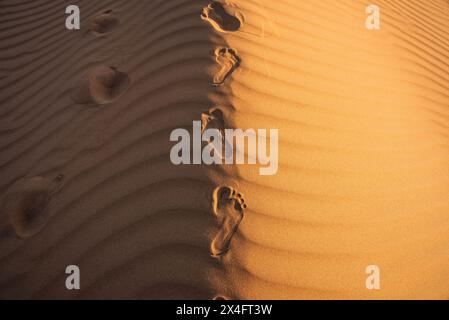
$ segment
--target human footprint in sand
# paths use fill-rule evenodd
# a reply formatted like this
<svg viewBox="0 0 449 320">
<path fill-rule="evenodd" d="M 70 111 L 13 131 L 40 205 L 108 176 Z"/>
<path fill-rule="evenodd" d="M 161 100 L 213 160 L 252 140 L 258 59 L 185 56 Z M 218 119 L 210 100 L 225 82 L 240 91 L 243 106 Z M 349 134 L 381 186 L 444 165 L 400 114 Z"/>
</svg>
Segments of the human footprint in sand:
<svg viewBox="0 0 449 320">
<path fill-rule="evenodd" d="M 218 233 L 212 242 L 211 247 L 211 252 L 213 256 L 220 256 L 224 254 L 229 250 L 231 241 L 238 228 L 238 227 L 242 220 L 244 215 L 244 211 L 247 207 L 243 196 L 230 187 L 219 187 L 214 194 L 214 212 L 218 219 L 221 226 Z"/>
</svg>

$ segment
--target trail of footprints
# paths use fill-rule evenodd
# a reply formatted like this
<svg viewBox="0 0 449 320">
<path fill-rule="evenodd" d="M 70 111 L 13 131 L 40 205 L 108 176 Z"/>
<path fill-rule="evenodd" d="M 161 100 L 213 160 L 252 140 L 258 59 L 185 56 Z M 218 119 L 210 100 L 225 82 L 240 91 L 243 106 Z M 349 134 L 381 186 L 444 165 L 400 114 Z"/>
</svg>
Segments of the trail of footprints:
<svg viewBox="0 0 449 320">
<path fill-rule="evenodd" d="M 217 32 L 224 33 L 237 32 L 245 21 L 243 16 L 238 10 L 232 14 L 226 10 L 222 4 L 218 2 L 213 2 L 204 8 L 200 18 L 210 24 Z M 219 67 L 218 71 L 214 77 L 213 82 L 213 86 L 222 86 L 225 82 L 240 65 L 241 61 L 235 49 L 226 47 L 222 47 L 215 50 L 215 59 Z"/>
<path fill-rule="evenodd" d="M 242 195 L 231 187 L 227 186 L 223 187 L 219 187 L 214 191 L 213 198 L 213 211 L 220 225 L 220 229 L 212 241 L 211 246 L 211 255 L 215 257 L 220 257 L 227 253 L 230 249 L 231 241 L 244 217 L 244 211 L 247 206 Z M 233 12 L 229 11 L 219 2 L 213 2 L 204 8 L 200 18 L 210 24 L 217 32 L 224 33 L 237 32 L 245 21 L 243 15 L 237 11 Z M 222 86 L 231 77 L 234 72 L 241 64 L 241 60 L 235 49 L 227 47 L 219 47 L 214 52 L 216 61 L 218 65 L 218 70 L 213 79 L 213 86 Z M 209 128 L 215 128 L 220 130 L 224 140 L 224 135 L 225 123 L 223 113 L 220 109 L 213 109 L 208 112 L 202 114 L 202 130 Z"/>
<path fill-rule="evenodd" d="M 18 237 L 24 239 L 34 236 L 43 229 L 51 216 L 49 206 L 53 198 L 62 188 L 65 176 L 61 174 L 51 178 L 40 176 L 22 178 L 14 183 L 6 192 L 2 200 L 1 213 L 8 216 L 9 225 Z M 94 106 L 110 104 L 114 102 L 127 91 L 131 83 L 130 77 L 124 72 L 113 66 L 96 66 L 85 73 L 72 90 L 72 99 L 75 103 Z M 213 211 L 221 227 L 211 243 L 211 256 L 218 257 L 224 255 L 229 251 L 232 239 L 236 232 L 244 216 L 244 210 L 248 208 L 242 195 L 229 186 L 223 186 L 215 189 L 213 193 Z M 237 12 L 235 16 L 227 12 L 221 3 L 213 2 L 203 9 L 201 18 L 210 24 L 216 31 L 225 33 L 238 31 L 244 21 L 243 16 Z M 215 50 L 215 56 L 219 69 L 213 79 L 213 86 L 222 86 L 226 81 L 239 66 L 241 61 L 235 50 L 228 47 L 220 47 Z M 99 13 L 92 18 L 89 25 L 88 31 L 95 36 L 104 36 L 114 31 L 120 23 L 112 10 L 106 10 Z M 225 127 L 223 112 L 216 108 L 202 114 L 203 131 L 209 128 L 219 129 L 223 134 Z M 217 296 L 213 299 L 228 299 L 221 296 Z"/>
<path fill-rule="evenodd" d="M 114 66 L 99 65 L 92 68 L 85 73 L 72 90 L 72 100 L 76 103 L 91 106 L 99 106 L 113 103 L 125 93 L 131 84 L 131 80 L 127 73 L 120 70 Z M 104 10 L 95 15 L 91 18 L 89 23 L 88 32 L 97 37 L 105 36 L 113 32 L 119 26 L 120 21 L 113 10 Z"/>
<path fill-rule="evenodd" d="M 224 33 L 231 32 L 235 32 L 239 30 L 244 21 L 243 15 L 239 12 L 234 13 L 235 15 L 228 13 L 221 3 L 217 2 L 213 2 L 203 9 L 203 14 L 202 12 L 201 18 L 206 21 L 209 22 L 216 31 Z"/>
<path fill-rule="evenodd" d="M 53 197 L 61 190 L 65 176 L 61 174 L 53 178 L 49 178 L 41 176 L 27 177 L 18 180 L 6 191 L 1 200 L 0 214 L 6 218 L 7 223 L 1 229 L 2 235 L 7 230 L 13 229 L 15 235 L 23 239 L 34 236 L 44 228 L 51 216 L 48 207 Z M 71 98 L 75 103 L 94 106 L 110 104 L 114 102 L 127 91 L 131 83 L 130 76 L 113 66 L 96 66 L 85 73 L 72 90 Z M 112 10 L 106 10 L 99 13 L 92 18 L 87 31 L 96 36 L 103 36 L 113 32 L 119 24 L 119 20 Z"/>
</svg>

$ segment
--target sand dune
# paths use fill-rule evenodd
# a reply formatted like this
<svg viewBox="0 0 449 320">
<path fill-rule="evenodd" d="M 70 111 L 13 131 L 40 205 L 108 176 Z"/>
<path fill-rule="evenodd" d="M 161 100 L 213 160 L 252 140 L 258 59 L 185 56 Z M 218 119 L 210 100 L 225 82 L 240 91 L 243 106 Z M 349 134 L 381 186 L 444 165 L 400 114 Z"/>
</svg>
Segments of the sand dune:
<svg viewBox="0 0 449 320">
<path fill-rule="evenodd" d="M 278 0 L 234 0 L 221 3 L 203 0 L 127 0 L 75 1 L 82 11 L 81 31 L 67 31 L 64 25 L 66 0 L 1 0 L 0 5 L 0 225 L 0 298 L 57 298 L 308 299 L 449 298 L 449 19 L 449 2 L 442 0 L 376 0 L 382 11 L 382 25 L 379 31 L 368 31 L 364 26 L 368 2 L 359 0 Z M 177 128 L 191 129 L 193 120 L 202 121 L 202 128 L 279 128 L 279 170 L 275 176 L 259 175 L 258 165 L 173 165 L 170 160 L 170 133 Z M 67 265 L 78 265 L 81 271 L 81 290 L 68 291 L 65 287 Z M 381 290 L 366 290 L 366 266 L 377 265 L 381 271 Z"/>
</svg>

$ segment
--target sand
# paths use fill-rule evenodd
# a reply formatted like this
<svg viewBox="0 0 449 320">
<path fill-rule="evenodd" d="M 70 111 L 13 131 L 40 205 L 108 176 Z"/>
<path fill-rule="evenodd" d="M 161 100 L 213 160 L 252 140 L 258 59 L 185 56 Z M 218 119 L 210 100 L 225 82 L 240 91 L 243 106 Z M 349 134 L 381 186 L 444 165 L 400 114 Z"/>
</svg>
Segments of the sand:
<svg viewBox="0 0 449 320">
<path fill-rule="evenodd" d="M 222 5 L 203 0 L 103 0 L 99 1 L 27 0 L 0 0 L 0 299 L 131 299 L 449 299 L 449 3 L 444 0 L 376 0 L 381 10 L 381 30 L 368 31 L 365 27 L 367 1 L 355 0 L 231 0 Z M 173 165 L 170 160 L 170 132 L 177 128 L 191 129 L 194 120 L 202 120 L 204 128 L 275 128 L 279 130 L 279 171 L 273 176 L 260 176 L 258 165 Z M 81 7 L 81 30 L 65 29 L 65 7 L 72 3 Z M 81 270 L 81 290 L 67 290 L 65 268 L 76 264 Z M 380 266 L 381 290 L 367 290 L 365 268 L 370 265 Z"/>
</svg>

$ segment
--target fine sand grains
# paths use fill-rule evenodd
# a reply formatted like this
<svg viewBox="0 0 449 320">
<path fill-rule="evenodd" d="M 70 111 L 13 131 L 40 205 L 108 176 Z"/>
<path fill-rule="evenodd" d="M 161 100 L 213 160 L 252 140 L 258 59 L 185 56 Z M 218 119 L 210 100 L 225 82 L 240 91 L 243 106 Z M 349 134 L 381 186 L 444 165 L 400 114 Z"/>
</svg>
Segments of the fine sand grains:
<svg viewBox="0 0 449 320">
<path fill-rule="evenodd" d="M 210 279 L 216 276 L 223 277 L 224 271 L 211 252 L 211 243 L 221 232 L 222 225 L 213 210 L 213 192 L 229 173 L 216 167 L 198 166 L 174 166 L 170 161 L 170 132 L 176 128 L 191 127 L 192 121 L 210 116 L 207 126 L 214 126 L 233 110 L 221 89 L 213 86 L 215 71 L 220 68 L 213 55 L 217 47 L 226 47 L 226 43 L 200 17 L 208 1 L 173 0 L 169 1 L 79 1 L 82 18 L 81 31 L 65 31 L 63 21 L 66 1 L 37 0 L 32 2 L 2 1 L 0 5 L 0 59 L 1 63 L 0 94 L 0 190 L 8 196 L 1 199 L 0 272 L 0 298 L 211 298 L 225 295 Z M 81 291 L 70 291 L 65 288 L 65 267 L 76 264 L 81 270 Z M 64 185 L 54 193 L 52 178 L 64 174 Z M 223 251 L 231 245 L 229 236 L 224 235 L 219 248 Z M 231 224 L 224 217 L 226 229 Z"/>
<path fill-rule="evenodd" d="M 447 299 L 449 295 L 449 233 L 449 151 L 448 147 L 449 125 L 449 8 L 446 1 L 380 1 L 376 3 L 381 9 L 381 30 L 372 32 L 365 28 L 365 10 L 367 3 L 363 1 L 234 1 L 231 6 L 244 14 L 245 22 L 236 33 L 223 33 L 229 48 L 237 49 L 241 64 L 229 83 L 234 125 L 239 128 L 279 128 L 279 172 L 273 177 L 260 176 L 252 166 L 238 166 L 239 190 L 249 203 L 224 262 L 228 271 L 226 284 L 228 296 L 248 299 L 269 298 L 434 298 Z M 381 290 L 367 290 L 365 269 L 371 265 L 379 266 L 381 273 Z"/>
<path fill-rule="evenodd" d="M 381 30 L 369 32 L 365 27 L 365 1 L 232 0 L 228 1 L 188 0 L 124 0 L 78 1 L 82 14 L 81 31 L 64 30 L 65 0 L 2 0 L 0 10 L 0 298 L 61 298 L 228 299 L 449 298 L 449 129 L 449 9 L 447 1 L 380 0 Z M 178 127 L 190 130 L 194 120 L 202 120 L 202 128 L 279 129 L 279 172 L 273 176 L 259 176 L 258 165 L 176 166 L 170 162 L 170 132 Z M 82 290 L 66 291 L 64 269 L 69 265 L 80 266 Z M 381 290 L 366 290 L 366 269 L 371 264 L 381 269 Z"/>
</svg>

